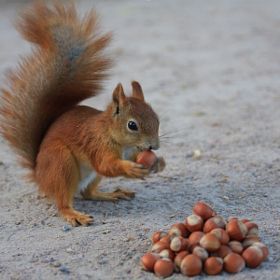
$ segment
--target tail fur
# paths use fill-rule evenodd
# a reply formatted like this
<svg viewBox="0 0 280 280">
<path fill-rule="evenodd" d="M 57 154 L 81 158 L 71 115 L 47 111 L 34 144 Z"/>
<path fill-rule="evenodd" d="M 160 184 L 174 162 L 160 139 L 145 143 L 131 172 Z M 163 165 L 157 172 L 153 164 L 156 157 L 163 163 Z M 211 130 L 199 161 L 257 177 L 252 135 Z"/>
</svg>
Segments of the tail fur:
<svg viewBox="0 0 280 280">
<path fill-rule="evenodd" d="M 18 29 L 25 39 L 35 44 L 32 54 L 28 57 L 21 60 L 17 70 L 8 74 L 8 85 L 6 89 L 2 89 L 0 114 L 1 118 L 0 131 L 20 157 L 22 165 L 30 169 L 32 174 L 35 166 L 36 157 L 43 137 L 50 124 L 60 115 L 82 101 L 98 94 L 102 86 L 102 82 L 107 75 L 107 71 L 111 65 L 110 59 L 104 55 L 103 51 L 111 39 L 111 34 L 100 35 L 98 31 L 98 17 L 92 10 L 83 19 L 79 19 L 74 4 L 65 6 L 56 2 L 50 7 L 45 4 L 37 2 L 22 14 L 17 25 Z"/>
</svg>

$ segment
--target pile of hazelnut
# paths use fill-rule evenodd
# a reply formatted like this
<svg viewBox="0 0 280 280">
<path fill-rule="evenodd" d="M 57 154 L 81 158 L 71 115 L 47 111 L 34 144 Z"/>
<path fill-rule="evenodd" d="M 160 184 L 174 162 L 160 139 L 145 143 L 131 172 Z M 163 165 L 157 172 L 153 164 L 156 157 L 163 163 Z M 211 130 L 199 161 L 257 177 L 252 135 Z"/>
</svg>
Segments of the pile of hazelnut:
<svg viewBox="0 0 280 280">
<path fill-rule="evenodd" d="M 194 276 L 199 275 L 203 271 L 209 275 L 216 275 L 220 273 L 224 270 L 230 273 L 238 273 L 246 266 L 250 268 L 256 268 L 269 256 L 268 248 L 262 243 L 258 234 L 258 225 L 246 219 L 230 218 L 226 221 L 222 216 L 217 215 L 213 208 L 204 202 L 200 201 L 195 204 L 193 208 L 193 214 L 187 217 L 184 223 L 177 223 L 171 226 L 168 232 L 158 231 L 153 234 L 151 239 L 153 244 L 150 252 L 146 253 L 141 259 L 141 265 L 144 270 L 153 272 L 160 277 L 167 277 L 173 274 L 173 272 L 180 272 L 184 275 L 189 276 Z"/>
</svg>

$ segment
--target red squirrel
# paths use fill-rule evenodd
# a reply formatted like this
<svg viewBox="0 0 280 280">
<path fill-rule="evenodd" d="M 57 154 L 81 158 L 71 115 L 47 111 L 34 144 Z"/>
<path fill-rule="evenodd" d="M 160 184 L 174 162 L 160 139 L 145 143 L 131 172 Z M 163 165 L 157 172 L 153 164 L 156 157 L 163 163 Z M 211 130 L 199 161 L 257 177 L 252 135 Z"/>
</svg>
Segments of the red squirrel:
<svg viewBox="0 0 280 280">
<path fill-rule="evenodd" d="M 103 176 L 108 177 L 124 176 L 131 178 L 145 178 L 151 171 L 134 161 L 140 151 L 159 148 L 159 117 L 145 101 L 142 89 L 138 82 L 132 81 L 132 96 L 126 96 L 120 83 L 113 91 L 112 100 L 104 112 L 91 107 L 78 105 L 82 100 L 98 95 L 111 67 L 111 59 L 103 53 L 111 38 L 111 33 L 99 34 L 97 15 L 91 10 L 82 20 L 78 16 L 74 4 L 66 5 L 56 2 L 49 6 L 41 2 L 36 2 L 22 13 L 17 24 L 18 30 L 24 38 L 34 44 L 32 54 L 21 60 L 18 69 L 8 74 L 8 86 L 2 90 L 0 111 L 1 117 L 1 132 L 18 155 L 22 166 L 28 169 L 28 179 L 38 184 L 40 191 L 55 202 L 60 215 L 73 226 L 92 224 L 93 217 L 84 213 L 76 211 L 73 207 L 74 194 L 79 191 L 85 199 L 114 201 L 118 199 L 128 199 L 134 197 L 134 192 L 120 189 L 107 193 L 99 191 L 99 184 Z M 152 170 L 159 173 L 165 166 L 164 158 L 159 157 Z"/>
</svg>

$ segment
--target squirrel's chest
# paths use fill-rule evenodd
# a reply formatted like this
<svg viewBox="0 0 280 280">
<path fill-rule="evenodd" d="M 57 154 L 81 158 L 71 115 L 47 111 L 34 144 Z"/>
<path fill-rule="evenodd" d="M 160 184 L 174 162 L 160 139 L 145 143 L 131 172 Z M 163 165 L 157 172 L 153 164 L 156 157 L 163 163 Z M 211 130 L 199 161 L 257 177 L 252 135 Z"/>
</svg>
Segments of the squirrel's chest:
<svg viewBox="0 0 280 280">
<path fill-rule="evenodd" d="M 135 159 L 135 157 L 137 152 L 137 148 L 131 147 L 124 147 L 122 151 L 122 159 L 125 160 L 130 160 L 134 161 Z"/>
</svg>

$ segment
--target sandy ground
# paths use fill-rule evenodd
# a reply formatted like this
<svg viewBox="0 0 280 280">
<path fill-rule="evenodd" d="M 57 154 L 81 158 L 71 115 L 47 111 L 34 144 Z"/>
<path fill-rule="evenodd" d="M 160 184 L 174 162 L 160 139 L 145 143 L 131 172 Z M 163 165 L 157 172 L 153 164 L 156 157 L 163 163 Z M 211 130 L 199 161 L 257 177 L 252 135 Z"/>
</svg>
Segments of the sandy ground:
<svg viewBox="0 0 280 280">
<path fill-rule="evenodd" d="M 231 279 L 280 279 L 280 237 L 279 232 L 280 202 L 280 92 L 280 5 L 280 1 L 220 1 L 216 0 L 210 1 L 140 1 L 132 0 L 116 1 L 94 1 L 103 19 L 104 30 L 115 30 L 115 39 L 111 48 L 113 56 L 117 58 L 115 67 L 102 96 L 86 103 L 103 108 L 111 96 L 112 89 L 120 80 L 129 90 L 129 80 L 136 79 L 140 80 L 146 92 L 146 98 L 160 115 L 162 133 L 169 133 L 170 137 L 158 153 L 166 157 L 167 167 L 162 174 L 140 181 L 117 179 L 103 181 L 104 189 L 112 189 L 119 185 L 132 189 L 138 193 L 134 201 L 121 201 L 117 203 L 83 201 L 78 197 L 75 202 L 76 207 L 93 215 L 96 220 L 91 227 L 70 228 L 57 216 L 55 207 L 43 199 L 38 198 L 36 187 L 24 183 L 20 177 L 21 170 L 16 165 L 12 153 L 1 139 L 0 190 L 0 279 L 156 279 L 153 275 L 142 271 L 138 265 L 140 257 L 150 246 L 149 237 L 153 231 L 165 228 L 188 215 L 194 202 L 201 199 L 210 203 L 225 217 L 232 216 L 249 217 L 260 225 L 260 235 L 271 251 L 269 260 L 256 270 L 245 269 L 242 273 L 232 276 Z M 11 23 L 17 11 L 26 1 L 17 4 L 12 1 L 1 1 L 0 10 L 0 79 L 7 68 L 16 64 L 19 54 L 28 53 L 29 47 L 17 34 Z M 199 149 L 203 152 L 200 160 L 191 159 L 193 149 Z M 92 6 L 92 1 L 79 1 L 81 12 Z M 214 279 L 226 279 L 229 275 L 224 273 Z M 183 275 L 173 275 L 172 279 L 184 279 Z M 205 275 L 197 279 L 206 279 Z"/>
</svg>

